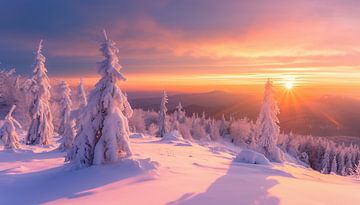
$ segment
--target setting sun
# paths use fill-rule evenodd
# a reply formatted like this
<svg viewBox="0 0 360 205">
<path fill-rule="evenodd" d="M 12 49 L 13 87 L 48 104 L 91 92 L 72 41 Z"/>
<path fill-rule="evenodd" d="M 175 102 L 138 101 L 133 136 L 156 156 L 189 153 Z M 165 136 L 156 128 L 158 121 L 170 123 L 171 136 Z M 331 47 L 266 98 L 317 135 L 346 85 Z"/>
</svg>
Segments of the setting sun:
<svg viewBox="0 0 360 205">
<path fill-rule="evenodd" d="M 286 76 L 284 80 L 284 87 L 288 90 L 290 90 L 294 88 L 295 82 L 295 78 L 292 76 Z"/>
<path fill-rule="evenodd" d="M 289 90 L 293 89 L 294 85 L 294 83 L 290 81 L 285 83 L 285 88 Z"/>
</svg>

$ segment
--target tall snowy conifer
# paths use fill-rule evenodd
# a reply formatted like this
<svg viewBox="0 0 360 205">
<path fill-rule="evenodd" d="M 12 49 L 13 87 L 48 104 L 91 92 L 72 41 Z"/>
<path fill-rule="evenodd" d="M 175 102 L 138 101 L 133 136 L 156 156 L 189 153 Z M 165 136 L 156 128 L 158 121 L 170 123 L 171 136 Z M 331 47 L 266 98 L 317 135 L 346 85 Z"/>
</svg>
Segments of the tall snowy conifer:
<svg viewBox="0 0 360 205">
<path fill-rule="evenodd" d="M 338 171 L 337 173 L 343 176 L 345 176 L 345 169 L 346 171 L 345 164 L 345 151 L 343 150 L 343 146 L 339 149 L 341 149 L 340 152 L 337 157 L 338 157 L 337 161 L 338 165 Z"/>
<path fill-rule="evenodd" d="M 120 72 L 121 68 L 117 55 L 118 51 L 114 42 L 108 39 L 104 30 L 104 40 L 101 46 L 100 50 L 105 58 L 103 61 L 98 63 L 98 72 L 102 77 L 97 83 L 94 90 L 90 93 L 88 103 L 83 113 L 81 130 L 77 134 L 72 151 L 67 158 L 73 166 L 80 168 L 90 166 L 94 164 L 102 164 L 116 161 L 121 157 L 132 155 L 129 142 L 127 127 L 127 120 L 123 113 L 124 104 L 124 96 L 118 86 L 118 82 L 126 80 Z"/>
<path fill-rule="evenodd" d="M 63 135 L 63 132 L 64 134 L 66 124 L 67 124 L 71 117 L 72 103 L 70 96 L 71 95 L 71 91 L 68 85 L 65 81 L 61 81 L 60 86 L 59 84 L 60 100 L 59 102 L 60 106 L 60 120 L 61 118 L 59 129 L 58 131 L 59 135 Z"/>
<path fill-rule="evenodd" d="M 72 102 L 70 97 L 71 93 L 71 91 L 69 87 L 65 81 L 61 81 L 60 86 L 59 84 L 60 97 L 60 101 L 61 123 L 59 129 L 59 133 L 62 137 L 62 143 L 60 146 L 60 150 L 67 151 L 68 151 L 72 148 L 72 144 L 75 136 L 75 125 L 74 120 L 71 115 L 72 109 Z"/>
<path fill-rule="evenodd" d="M 351 149 L 347 149 L 347 151 L 345 157 L 345 167 L 346 167 L 345 169 L 346 175 L 353 175 L 354 173 L 354 168 L 352 164 L 352 154 L 350 150 Z"/>
<path fill-rule="evenodd" d="M 177 107 L 176 106 L 175 116 L 176 120 L 180 123 L 184 123 L 185 121 L 186 115 L 184 110 L 183 109 L 181 102 L 180 101 Z"/>
<path fill-rule="evenodd" d="M 226 121 L 225 118 L 224 114 L 222 114 L 221 122 L 219 130 L 220 136 L 225 137 L 229 132 L 228 126 Z"/>
<path fill-rule="evenodd" d="M 32 120 L 30 125 L 26 139 L 26 144 L 38 144 L 45 145 L 49 144 L 49 140 L 53 133 L 54 128 L 52 120 L 53 120 L 50 108 L 50 97 L 51 99 L 50 90 L 51 86 L 47 74 L 47 70 L 45 66 L 45 62 L 46 58 L 42 54 L 42 41 L 40 41 L 36 54 L 35 62 L 33 68 L 33 77 L 28 81 L 31 82 L 30 89 L 33 96 L 33 100 L 30 106 L 29 112 Z"/>
<path fill-rule="evenodd" d="M 1 128 L 0 129 L 0 140 L 4 142 L 3 143 L 6 149 L 17 149 L 20 147 L 19 142 L 18 136 L 16 132 L 16 127 L 14 126 L 19 126 L 17 127 L 21 128 L 21 126 L 12 116 L 13 111 L 14 111 L 16 106 L 14 104 L 11 109 L 5 118 L 4 122 Z"/>
<path fill-rule="evenodd" d="M 179 130 L 179 124 L 185 123 L 186 117 L 185 111 L 184 111 L 182 106 L 180 101 L 178 105 L 176 108 L 176 109 L 173 114 L 172 119 L 172 130 Z"/>
<path fill-rule="evenodd" d="M 325 150 L 324 149 L 324 154 L 322 158 L 321 164 L 321 168 L 320 172 L 324 174 L 328 174 L 329 173 L 330 159 L 330 149 L 328 144 L 327 143 Z"/>
<path fill-rule="evenodd" d="M 166 105 L 168 102 L 168 97 L 166 92 L 164 91 L 163 90 L 163 94 L 160 106 L 159 116 L 158 123 L 158 129 L 157 136 L 162 137 L 167 133 L 167 126 L 166 121 L 167 109 Z"/>
<path fill-rule="evenodd" d="M 75 132 L 77 132 L 82 129 L 81 126 L 82 126 L 81 121 L 83 113 L 84 110 L 87 105 L 87 97 L 83 82 L 83 78 L 82 80 L 81 78 L 77 88 L 77 96 L 76 98 L 78 103 L 78 107 L 77 109 L 72 111 L 71 116 L 72 119 L 74 119 L 74 126 Z"/>
<path fill-rule="evenodd" d="M 360 159 L 357 163 L 355 170 L 355 174 L 359 179 L 360 177 Z"/>
<path fill-rule="evenodd" d="M 79 108 L 85 107 L 87 104 L 87 98 L 83 82 L 83 79 L 80 79 L 79 86 L 78 84 L 77 91 L 77 96 L 78 100 Z"/>
<path fill-rule="evenodd" d="M 272 83 L 269 78 L 265 86 L 265 91 L 260 113 L 256 123 L 256 130 L 258 143 L 258 147 L 259 151 L 263 153 L 270 161 L 274 161 L 278 162 L 283 161 L 280 150 L 277 146 L 277 142 L 280 131 L 279 122 L 277 116 L 279 113 L 279 109 L 275 100 L 273 96 L 273 89 Z"/>
<path fill-rule="evenodd" d="M 337 172 L 337 167 L 336 154 L 333 158 L 331 165 L 331 169 L 330 172 L 332 174 L 336 174 Z"/>
</svg>

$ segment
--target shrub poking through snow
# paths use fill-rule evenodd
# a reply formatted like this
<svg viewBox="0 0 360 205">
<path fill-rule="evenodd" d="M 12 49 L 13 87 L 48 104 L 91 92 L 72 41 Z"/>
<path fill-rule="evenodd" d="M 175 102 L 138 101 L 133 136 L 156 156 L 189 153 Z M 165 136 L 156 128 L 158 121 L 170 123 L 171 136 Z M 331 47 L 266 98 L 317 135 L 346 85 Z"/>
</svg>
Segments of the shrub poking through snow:
<svg viewBox="0 0 360 205">
<path fill-rule="evenodd" d="M 67 158 L 73 166 L 80 168 L 90 166 L 94 164 L 100 164 L 116 162 L 119 158 L 132 155 L 130 147 L 129 140 L 128 122 L 126 117 L 124 116 L 125 108 L 131 105 L 124 105 L 125 97 L 118 86 L 118 82 L 126 80 L 120 72 L 121 67 L 117 56 L 118 50 L 115 46 L 115 43 L 109 39 L 104 30 L 104 39 L 100 50 L 106 59 L 99 63 L 98 72 L 102 77 L 97 83 L 94 90 L 90 93 L 88 103 L 83 112 L 80 129 L 75 139 L 72 151 L 68 154 Z"/>
<path fill-rule="evenodd" d="M 31 118 L 31 123 L 26 139 L 26 143 L 31 145 L 36 144 L 45 145 L 49 144 L 49 140 L 53 133 L 54 127 L 52 122 L 53 118 L 51 113 L 49 99 L 50 101 L 50 88 L 51 88 L 48 76 L 47 75 L 47 70 L 45 66 L 45 58 L 42 54 L 42 41 L 40 41 L 36 55 L 35 62 L 33 68 L 33 77 L 30 79 L 28 81 L 30 85 L 29 87 L 31 91 L 33 96 L 33 100 L 30 106 L 30 110 L 29 110 Z"/>
<path fill-rule="evenodd" d="M 160 106 L 159 116 L 158 121 L 158 127 L 157 136 L 160 137 L 164 137 L 167 132 L 167 126 L 166 122 L 167 109 L 166 105 L 168 101 L 168 97 L 165 91 L 163 91 L 163 94 Z"/>
<path fill-rule="evenodd" d="M 280 149 L 277 146 L 277 142 L 280 131 L 279 122 L 277 116 L 279 113 L 279 109 L 273 95 L 272 83 L 269 78 L 265 86 L 265 91 L 260 113 L 256 123 L 256 134 L 257 140 L 258 150 L 265 155 L 268 159 L 272 161 L 279 162 L 283 161 Z"/>
<path fill-rule="evenodd" d="M 14 104 L 11 109 L 5 118 L 4 124 L 3 125 L 0 129 L 0 138 L 4 145 L 5 149 L 16 149 L 20 148 L 18 136 L 16 132 L 16 127 L 14 126 L 19 126 L 17 127 L 21 128 L 21 126 L 12 116 L 13 111 L 14 111 L 16 106 Z"/>
<path fill-rule="evenodd" d="M 235 162 L 239 162 L 253 164 L 257 164 L 268 165 L 272 164 L 270 162 L 264 155 L 254 151 L 250 150 L 242 150 L 236 157 L 234 160 Z"/>
</svg>

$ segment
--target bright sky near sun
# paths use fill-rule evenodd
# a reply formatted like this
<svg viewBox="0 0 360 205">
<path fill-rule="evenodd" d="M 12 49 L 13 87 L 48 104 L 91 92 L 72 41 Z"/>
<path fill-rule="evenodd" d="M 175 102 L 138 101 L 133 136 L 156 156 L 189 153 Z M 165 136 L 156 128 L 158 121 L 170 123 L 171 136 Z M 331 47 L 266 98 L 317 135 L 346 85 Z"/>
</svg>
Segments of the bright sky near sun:
<svg viewBox="0 0 360 205">
<path fill-rule="evenodd" d="M 222 1 L 212 0 L 171 0 L 149 1 L 144 0 L 102 1 L 18 1 L 2 0 L 0 6 L 1 17 L 0 22 L 0 68 L 15 68 L 23 75 L 30 75 L 34 49 L 40 39 L 44 39 L 44 52 L 47 58 L 47 66 L 50 77 L 63 78 L 76 83 L 80 77 L 85 77 L 87 83 L 92 83 L 96 77 L 96 62 L 102 59 L 98 50 L 101 36 L 101 29 L 105 28 L 120 50 L 120 57 L 124 75 L 129 79 L 124 85 L 127 89 L 152 89 L 197 90 L 234 89 L 242 86 L 261 85 L 269 78 L 286 89 L 310 86 L 317 87 L 321 86 L 330 90 L 336 87 L 345 87 L 349 90 L 360 90 L 360 27 L 358 21 L 360 17 L 360 1 L 352 0 L 284 1 L 280 0 L 264 1 L 226 0 Z"/>
</svg>

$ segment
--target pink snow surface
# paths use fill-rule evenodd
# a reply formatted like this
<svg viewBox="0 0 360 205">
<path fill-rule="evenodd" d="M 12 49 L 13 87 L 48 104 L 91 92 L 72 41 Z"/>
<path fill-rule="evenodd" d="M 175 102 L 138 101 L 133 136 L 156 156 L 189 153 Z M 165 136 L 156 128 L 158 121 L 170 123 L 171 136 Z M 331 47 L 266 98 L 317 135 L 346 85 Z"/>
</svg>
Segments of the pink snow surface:
<svg viewBox="0 0 360 205">
<path fill-rule="evenodd" d="M 95 166 L 78 170 L 70 170 L 64 163 L 64 154 L 56 150 L 56 146 L 42 147 L 36 147 L 24 146 L 25 151 L 0 151 L 0 204 L 131 204 L 159 205 L 164 204 L 228 205 L 235 204 L 245 205 L 250 204 L 309 204 L 360 204 L 360 183 L 353 178 L 322 174 L 290 163 L 264 165 L 248 164 L 233 161 L 239 148 L 212 143 L 202 147 L 194 142 L 185 147 L 180 143 L 163 143 L 157 138 L 147 136 L 131 138 L 133 153 L 133 159 L 126 159 L 113 164 L 101 166 Z"/>
</svg>

